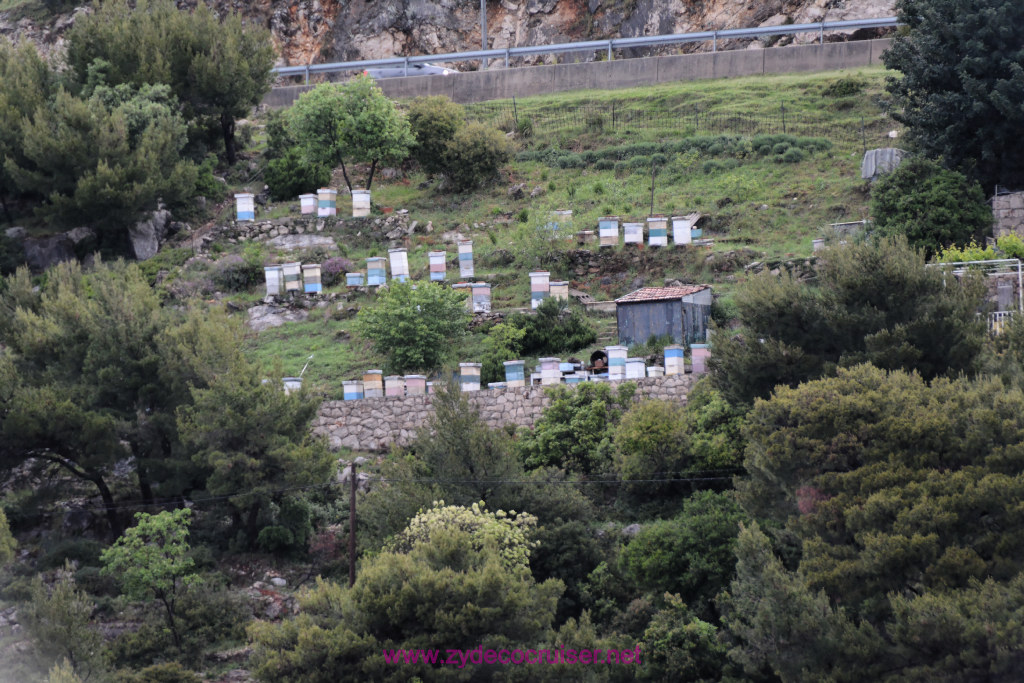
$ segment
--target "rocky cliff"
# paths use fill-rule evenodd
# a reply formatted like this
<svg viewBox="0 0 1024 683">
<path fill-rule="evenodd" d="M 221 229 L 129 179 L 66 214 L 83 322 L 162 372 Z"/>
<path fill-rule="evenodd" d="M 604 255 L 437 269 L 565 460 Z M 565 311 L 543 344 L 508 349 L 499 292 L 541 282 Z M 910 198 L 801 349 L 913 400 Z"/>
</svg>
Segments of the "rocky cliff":
<svg viewBox="0 0 1024 683">
<path fill-rule="evenodd" d="M 894 0 L 487 0 L 488 47 L 496 48 L 590 39 L 599 39 L 758 26 L 891 16 L 894 12 Z M 477 0 L 254 0 L 211 0 L 218 12 L 235 11 L 270 29 L 280 52 L 282 65 L 427 54 L 480 48 L 480 8 Z M 30 19 L 16 9 L 0 13 L 0 35 L 29 38 L 49 54 L 60 47 L 63 35 L 85 8 L 44 20 Z M 817 38 L 808 34 L 798 38 L 782 37 L 772 43 L 778 45 Z M 180 8 L 191 8 L 200 0 L 176 0 Z M 832 35 L 829 40 L 845 40 L 851 36 Z"/>
</svg>

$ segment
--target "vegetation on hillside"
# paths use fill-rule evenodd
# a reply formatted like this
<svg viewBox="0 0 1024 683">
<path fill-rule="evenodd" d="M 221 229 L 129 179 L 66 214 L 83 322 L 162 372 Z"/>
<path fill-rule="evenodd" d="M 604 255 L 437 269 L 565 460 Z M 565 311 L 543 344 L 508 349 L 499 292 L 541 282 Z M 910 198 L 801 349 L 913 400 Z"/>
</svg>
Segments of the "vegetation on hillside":
<svg viewBox="0 0 1024 683">
<path fill-rule="evenodd" d="M 261 89 L 263 33 L 154 0 L 135 13 L 116 1 L 77 24 L 69 39 L 69 71 L 58 74 L 26 47 L 0 46 L 0 124 L 1 153 L 0 196 L 11 218 L 89 216 L 106 250 L 160 196 L 177 219 L 195 220 L 152 260 L 137 265 L 99 257 L 34 273 L 12 266 L 7 241 L 1 248 L 0 355 L 0 640 L 6 681 L 193 682 L 243 668 L 259 681 L 416 680 L 797 681 L 1015 680 L 1024 656 L 1024 558 L 1020 539 L 1024 426 L 1024 316 L 1015 314 L 996 337 L 983 332 L 989 305 L 981 268 L 944 273 L 926 263 L 1024 254 L 1019 237 L 987 244 L 977 179 L 1013 165 L 1013 151 L 994 161 L 992 147 L 934 160 L 927 78 L 885 100 L 882 71 L 773 77 L 556 96 L 460 107 L 436 98 L 393 104 L 368 78 L 317 87 L 289 112 L 257 118 L 252 136 L 232 129 Z M 685 402 L 648 400 L 633 382 L 555 386 L 532 429 L 488 425 L 450 378 L 457 360 L 482 361 L 484 381 L 501 380 L 505 359 L 588 354 L 614 340 L 613 321 L 553 298 L 531 312 L 527 272 L 541 268 L 601 301 L 643 286 L 698 282 L 715 285 L 710 375 L 696 382 Z M 374 453 L 332 452 L 311 427 L 341 382 L 370 367 L 430 373 L 436 381 L 432 416 L 402 443 Z M 260 221 L 295 215 L 294 196 L 336 170 L 343 179 L 376 179 L 371 217 L 303 223 L 312 246 L 289 252 L 281 240 L 199 229 L 199 221 L 226 222 L 232 206 L 200 208 L 192 199 L 229 190 L 255 190 Z M 630 217 L 705 212 L 700 228 L 713 246 L 592 248 L 576 239 L 602 215 Z M 292 321 L 254 333 L 242 318 L 264 314 L 263 266 L 293 260 L 324 263 L 321 296 L 287 298 Z M 477 278 L 493 285 L 492 313 L 473 319 L 459 290 L 428 281 L 427 253 L 472 238 Z M 887 143 L 889 104 L 902 108 L 917 155 L 873 187 L 858 177 L 862 148 Z M 343 275 L 393 246 L 407 247 L 411 279 L 374 292 L 346 288 Z M 930 16 L 912 25 L 895 53 L 937 45 Z M 1015 75 L 990 89 L 968 88 L 980 112 L 1013 90 Z M 856 234 L 834 232 L 827 224 L 867 218 L 871 200 L 877 221 Z M 218 65 L 239 81 L 235 99 L 216 98 Z M 279 381 L 303 369 L 304 389 L 285 393 Z M 659 362 L 663 339 L 630 349 Z M 572 227 L 552 221 L 553 209 L 573 209 Z M 1014 16 L 1003 2 L 977 21 Z M 904 13 L 946 11 L 907 0 Z M 534 663 L 506 665 L 502 652 Z M 829 242 L 812 256 L 811 237 Z"/>
</svg>

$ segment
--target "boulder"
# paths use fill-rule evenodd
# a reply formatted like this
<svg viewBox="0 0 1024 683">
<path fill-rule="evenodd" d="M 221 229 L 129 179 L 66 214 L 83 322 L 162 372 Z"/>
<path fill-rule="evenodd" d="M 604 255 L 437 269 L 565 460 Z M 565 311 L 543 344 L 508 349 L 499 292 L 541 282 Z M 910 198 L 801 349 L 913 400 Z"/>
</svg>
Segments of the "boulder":
<svg viewBox="0 0 1024 683">
<path fill-rule="evenodd" d="M 300 322 L 307 319 L 309 314 L 307 310 L 295 309 L 269 305 L 253 306 L 248 311 L 249 318 L 247 323 L 251 330 L 258 332 L 268 329 L 281 326 L 289 322 Z"/>
<path fill-rule="evenodd" d="M 285 234 L 270 238 L 266 244 L 285 251 L 320 247 L 332 250 L 336 250 L 337 246 L 334 240 L 330 237 L 312 234 L 293 235 Z"/>
<path fill-rule="evenodd" d="M 883 174 L 890 173 L 896 169 L 906 154 L 904 150 L 896 148 L 881 148 L 869 150 L 865 153 L 862 162 L 861 175 L 862 179 L 874 181 Z"/>
<path fill-rule="evenodd" d="M 27 230 L 23 227 L 12 227 L 5 230 L 5 236 L 10 239 L 17 240 L 21 240 L 27 237 Z"/>
<path fill-rule="evenodd" d="M 65 232 L 60 234 L 41 238 L 29 238 L 24 240 L 25 259 L 32 271 L 41 272 L 59 262 L 71 260 L 75 257 L 74 250 L 74 243 Z"/>
<path fill-rule="evenodd" d="M 167 234 L 167 227 L 171 218 L 171 213 L 167 210 L 161 208 L 151 214 L 149 218 L 138 223 L 129 229 L 129 236 L 135 258 L 141 261 L 150 259 L 158 252 L 160 244 Z"/>
</svg>

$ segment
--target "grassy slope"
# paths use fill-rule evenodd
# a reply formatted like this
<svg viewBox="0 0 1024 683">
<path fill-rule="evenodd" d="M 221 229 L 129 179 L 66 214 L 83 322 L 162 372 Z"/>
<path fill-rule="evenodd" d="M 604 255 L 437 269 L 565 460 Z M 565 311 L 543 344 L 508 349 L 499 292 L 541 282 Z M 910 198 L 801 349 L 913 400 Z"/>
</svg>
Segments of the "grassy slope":
<svg viewBox="0 0 1024 683">
<path fill-rule="evenodd" d="M 455 248 L 439 237 L 445 231 L 458 230 L 475 240 L 477 277 L 492 282 L 495 309 L 527 307 L 529 295 L 528 269 L 543 268 L 604 300 L 630 292 L 638 277 L 647 285 L 660 285 L 668 278 L 713 283 L 717 294 L 726 296 L 743 275 L 742 266 L 755 258 L 782 258 L 810 255 L 812 239 L 830 222 L 866 218 L 869 196 L 859 175 L 862 117 L 867 147 L 887 146 L 885 134 L 892 126 L 877 105 L 886 72 L 877 68 L 846 72 L 760 77 L 684 83 L 627 90 L 568 93 L 516 101 L 516 114 L 535 123 L 532 137 L 515 141 L 519 152 L 553 150 L 551 156 L 646 142 L 676 143 L 695 133 L 709 134 L 689 123 L 695 108 L 700 116 L 743 117 L 776 126 L 784 103 L 789 133 L 823 136 L 833 141 L 830 150 L 812 152 L 800 163 L 782 163 L 754 154 L 667 154 L 655 177 L 654 211 L 671 215 L 698 210 L 710 216 L 704 235 L 716 239 L 712 254 L 692 249 L 642 250 L 634 257 L 617 259 L 599 274 L 566 269 L 553 255 L 576 246 L 572 239 L 547 241 L 537 229 L 555 207 L 574 210 L 574 230 L 595 229 L 598 216 L 617 213 L 625 220 L 643 220 L 651 209 L 651 171 L 647 163 L 630 169 L 628 159 L 613 169 L 561 168 L 551 160 L 517 160 L 510 165 L 507 181 L 466 195 L 444 194 L 417 172 L 390 180 L 375 179 L 372 198 L 376 206 L 408 209 L 413 220 L 433 222 L 433 234 L 411 236 L 408 245 L 412 277 L 426 279 L 428 250 Z M 249 345 L 254 355 L 269 364 L 279 361 L 285 374 L 297 372 L 311 352 L 317 355 L 306 376 L 330 395 L 340 395 L 341 382 L 381 363 L 355 334 L 348 340 L 340 331 L 352 332 L 350 323 L 315 310 L 309 321 L 254 335 Z M 620 112 L 643 107 L 648 119 L 610 131 L 586 119 L 597 103 L 606 108 L 614 102 Z M 511 103 L 487 103 L 468 107 L 470 116 L 502 124 Z M 455 351 L 455 360 L 479 360 L 482 336 L 476 333 Z M 828 86 L 850 76 L 862 82 L 862 92 L 838 97 Z M 386 255 L 387 244 L 369 248 L 348 248 L 345 254 L 359 265 L 367 255 Z M 528 196 L 517 201 L 508 197 L 508 186 L 525 182 Z M 606 318 L 593 320 L 605 337 L 614 330 L 614 322 Z M 288 212 L 279 205 L 267 208 L 270 217 Z M 502 252 L 510 252 L 515 261 L 502 266 Z M 543 195 L 530 199 L 529 189 L 542 187 Z M 729 251 L 749 249 L 730 261 Z M 708 161 L 736 165 L 721 169 Z M 339 200 L 339 214 L 348 208 Z"/>
</svg>

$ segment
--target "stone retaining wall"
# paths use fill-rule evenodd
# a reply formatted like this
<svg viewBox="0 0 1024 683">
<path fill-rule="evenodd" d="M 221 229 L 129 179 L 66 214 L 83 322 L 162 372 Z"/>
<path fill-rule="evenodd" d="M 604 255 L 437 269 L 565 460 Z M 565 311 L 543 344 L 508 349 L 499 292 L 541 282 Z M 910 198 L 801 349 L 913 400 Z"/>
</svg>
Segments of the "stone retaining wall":
<svg viewBox="0 0 1024 683">
<path fill-rule="evenodd" d="M 322 404 L 319 414 L 314 423 L 314 433 L 327 436 L 333 449 L 344 447 L 359 451 L 379 451 L 388 449 L 394 443 L 405 446 L 415 438 L 417 430 L 426 424 L 433 411 L 431 396 L 408 396 L 361 399 L 353 401 L 328 401 Z M 549 387 L 533 386 L 521 388 L 483 390 L 470 394 L 469 403 L 478 410 L 485 423 L 494 428 L 501 428 L 509 424 L 519 427 L 532 427 L 550 401 L 544 390 Z M 694 380 L 692 374 L 635 380 L 638 398 L 662 399 L 684 404 Z"/>
</svg>

